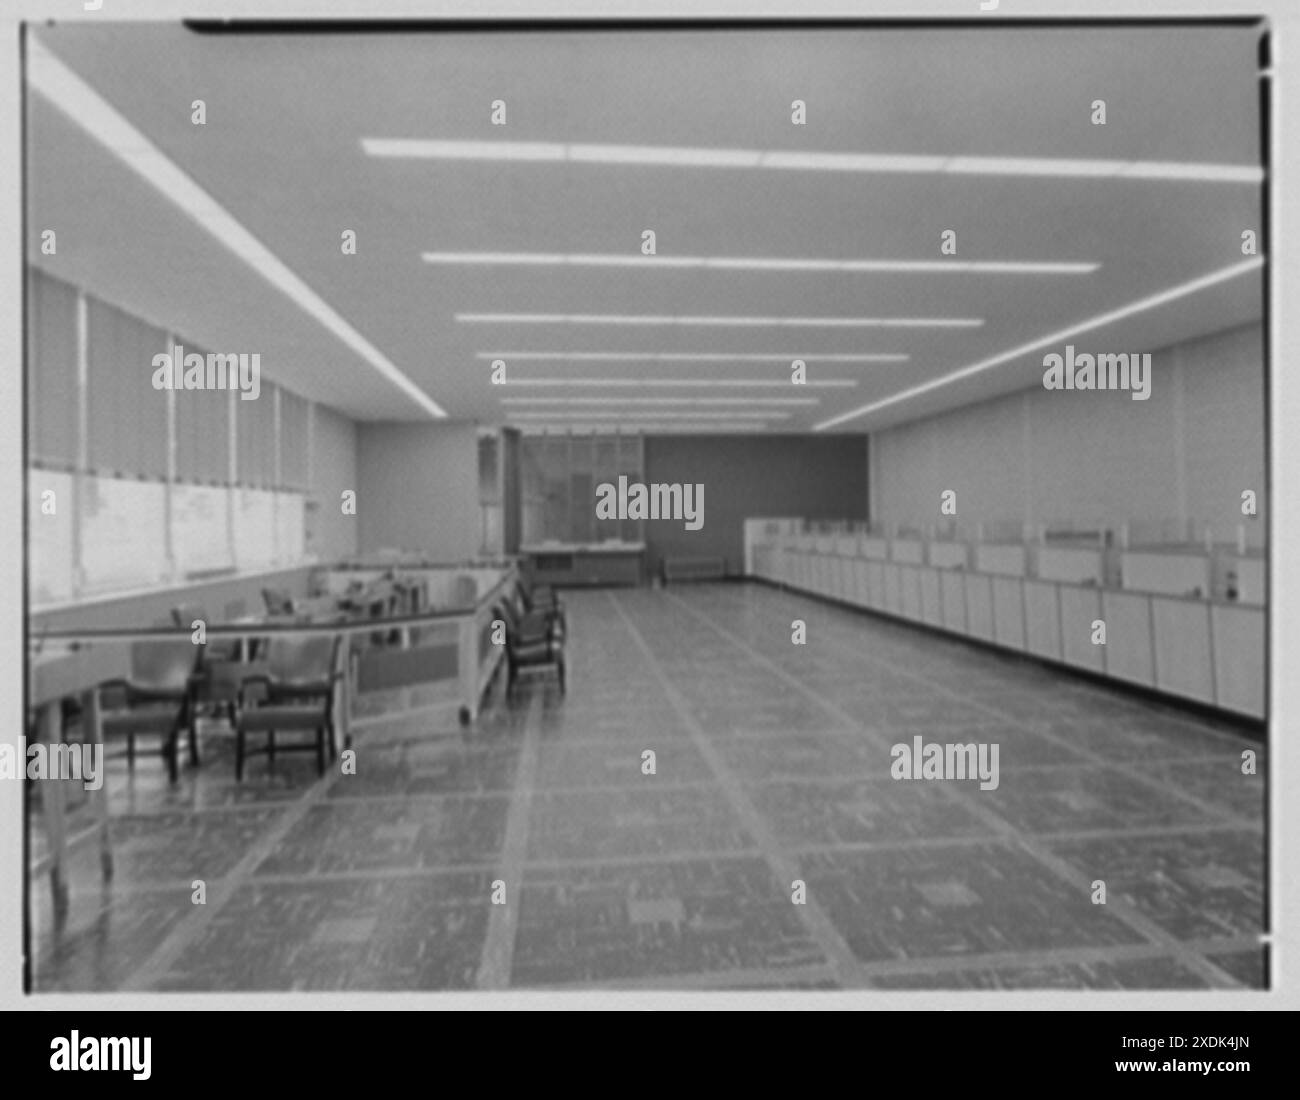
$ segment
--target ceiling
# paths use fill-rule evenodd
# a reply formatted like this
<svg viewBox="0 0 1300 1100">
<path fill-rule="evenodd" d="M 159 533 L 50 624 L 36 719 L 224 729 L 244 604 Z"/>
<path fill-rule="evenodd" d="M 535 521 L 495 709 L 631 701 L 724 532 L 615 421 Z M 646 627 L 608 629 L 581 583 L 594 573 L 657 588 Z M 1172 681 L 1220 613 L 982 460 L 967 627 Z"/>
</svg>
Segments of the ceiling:
<svg viewBox="0 0 1300 1100">
<path fill-rule="evenodd" d="M 837 171 L 367 156 L 363 138 L 685 147 L 694 149 L 1260 164 L 1255 29 L 1245 28 L 1059 28 L 303 34 L 206 34 L 175 24 L 79 23 L 36 28 L 38 41 L 121 114 L 447 414 L 484 423 L 704 423 L 707 416 L 781 432 L 808 430 L 848 410 L 890 402 L 828 429 L 860 432 L 1033 384 L 1042 373 L 1040 350 L 902 400 L 889 399 L 1020 346 L 1240 262 L 1240 232 L 1260 228 L 1260 188 L 1251 182 L 902 172 Z M 267 375 L 360 419 L 427 419 L 429 412 L 213 237 L 59 108 L 35 92 L 27 97 L 28 255 L 41 267 L 213 350 L 260 351 Z M 426 264 L 423 252 L 640 254 L 642 230 L 655 230 L 658 256 L 940 261 L 940 233 L 957 232 L 957 260 L 1097 263 L 1092 273 L 768 271 L 631 266 Z M 1258 270 L 1074 337 L 1081 349 L 1146 350 L 1261 317 Z M 963 328 L 514 323 L 457 321 L 458 313 L 843 318 L 967 318 L 983 324 Z M 771 360 L 506 359 L 506 386 L 492 384 L 490 356 L 507 352 L 771 356 Z M 853 382 L 840 388 L 787 388 L 792 358 L 807 359 L 809 380 Z M 905 354 L 895 362 L 834 362 L 816 356 Z M 583 380 L 666 380 L 656 387 L 571 384 Z M 58 229 L 58 255 L 39 255 L 39 233 Z M 790 124 L 793 99 L 807 102 L 807 125 Z M 1094 99 L 1107 101 L 1106 126 L 1089 122 Z M 506 101 L 507 125 L 489 123 L 492 101 Z M 191 124 L 192 100 L 206 101 L 207 125 Z M 342 230 L 356 230 L 357 255 L 341 253 Z"/>
</svg>

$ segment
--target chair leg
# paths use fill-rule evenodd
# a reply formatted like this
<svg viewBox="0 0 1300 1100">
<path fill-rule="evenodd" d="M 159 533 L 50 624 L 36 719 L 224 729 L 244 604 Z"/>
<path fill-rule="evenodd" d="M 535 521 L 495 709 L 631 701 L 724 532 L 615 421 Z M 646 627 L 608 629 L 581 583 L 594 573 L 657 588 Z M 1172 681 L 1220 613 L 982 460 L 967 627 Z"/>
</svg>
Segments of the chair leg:
<svg viewBox="0 0 1300 1100">
<path fill-rule="evenodd" d="M 174 729 L 168 736 L 163 748 L 163 754 L 167 762 L 169 781 L 174 784 L 179 780 L 179 765 L 178 761 L 179 751 L 179 729 Z"/>
<path fill-rule="evenodd" d="M 326 767 L 326 750 L 325 745 L 326 735 L 325 726 L 317 727 L 317 756 L 318 776 L 324 776 Z"/>
<path fill-rule="evenodd" d="M 235 766 L 237 782 L 242 781 L 245 751 L 245 733 L 242 727 L 237 727 L 236 736 L 235 759 Z"/>
<path fill-rule="evenodd" d="M 200 758 L 198 750 L 197 735 L 197 721 L 191 720 L 188 729 L 188 737 L 190 764 L 195 767 L 200 766 Z"/>
<path fill-rule="evenodd" d="M 276 752 L 275 733 L 274 729 L 268 732 L 268 744 L 267 748 L 268 760 L 269 765 L 273 766 L 275 761 Z"/>
<path fill-rule="evenodd" d="M 135 754 L 135 737 L 134 733 L 127 733 L 127 754 L 128 766 L 130 770 L 134 770 Z"/>
<path fill-rule="evenodd" d="M 563 697 L 566 691 L 566 671 L 563 656 L 557 657 L 557 676 L 560 693 Z"/>
</svg>

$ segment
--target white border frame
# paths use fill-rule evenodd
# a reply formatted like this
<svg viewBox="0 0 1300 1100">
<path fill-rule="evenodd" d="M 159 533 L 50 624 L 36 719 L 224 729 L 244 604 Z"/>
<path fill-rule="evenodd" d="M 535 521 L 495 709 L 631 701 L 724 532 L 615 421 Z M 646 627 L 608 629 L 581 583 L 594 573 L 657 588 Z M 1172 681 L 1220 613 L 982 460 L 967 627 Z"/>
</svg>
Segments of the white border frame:
<svg viewBox="0 0 1300 1100">
<path fill-rule="evenodd" d="M 22 994 L 22 961 L 22 880 L 22 782 L 0 782 L 0 953 L 0 1007 L 39 1009 L 282 1008 L 345 1009 L 657 1008 L 1093 1010 L 1279 1009 L 1300 1007 L 1300 956 L 1283 937 L 1300 914 L 1300 873 L 1289 838 L 1300 836 L 1300 801 L 1279 796 L 1300 769 L 1300 741 L 1291 735 L 1300 714 L 1300 684 L 1295 676 L 1271 675 L 1270 773 L 1271 908 L 1273 988 L 1269 991 L 908 993 L 863 991 L 836 993 L 664 992 L 349 994 Z M 549 0 L 507 4 L 490 0 L 206 0 L 102 0 L 100 9 L 88 13 L 77 0 L 16 0 L 0 18 L 0 148 L 7 153 L 21 149 L 20 21 L 316 18 L 522 20 L 570 18 L 915 20 L 1168 18 L 1264 16 L 1270 23 L 1273 68 L 1271 134 L 1271 243 L 1286 242 L 1300 167 L 1300 140 L 1283 143 L 1287 118 L 1294 136 L 1300 116 L 1300 6 L 1293 0 L 1002 0 L 997 11 L 980 12 L 980 0 L 711 0 L 708 6 L 684 0 Z M 23 725 L 21 684 L 24 630 L 22 388 L 23 221 L 20 206 L 22 157 L 0 155 L 0 248 L 8 261 L 0 266 L 0 361 L 9 365 L 0 375 L 0 483 L 19 524 L 0 525 L 0 712 L 4 738 L 15 744 Z M 1300 329 L 1285 314 L 1284 302 L 1296 303 L 1298 258 L 1282 247 L 1269 259 L 1271 299 L 1269 400 L 1271 459 L 1269 472 L 1270 556 L 1274 565 L 1290 558 L 1275 551 L 1300 536 L 1300 496 L 1278 475 L 1300 470 L 1300 371 L 1280 368 L 1300 361 Z M 1300 577 L 1270 566 L 1270 663 L 1273 670 L 1300 666 L 1300 627 L 1300 594 Z M 1294 72 L 1277 77 L 1289 54 Z"/>
</svg>

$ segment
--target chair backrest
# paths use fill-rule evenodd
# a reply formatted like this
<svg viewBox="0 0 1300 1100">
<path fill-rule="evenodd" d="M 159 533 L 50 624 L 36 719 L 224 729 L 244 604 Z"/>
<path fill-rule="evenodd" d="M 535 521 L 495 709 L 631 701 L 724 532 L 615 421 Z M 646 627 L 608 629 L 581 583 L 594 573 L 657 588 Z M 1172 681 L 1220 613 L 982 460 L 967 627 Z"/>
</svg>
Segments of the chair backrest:
<svg viewBox="0 0 1300 1100">
<path fill-rule="evenodd" d="M 184 688 L 189 678 L 196 669 L 202 647 L 196 646 L 187 638 L 182 640 L 143 641 L 134 643 L 131 648 L 131 681 L 139 686 L 157 689 L 176 690 Z"/>
<path fill-rule="evenodd" d="M 293 602 L 288 593 L 281 589 L 263 589 L 262 594 L 267 612 L 272 615 L 293 613 Z"/>
<path fill-rule="evenodd" d="M 520 617 L 514 605 L 506 598 L 494 604 L 492 612 L 494 618 L 499 618 L 505 624 L 508 640 L 516 634 Z"/>
<path fill-rule="evenodd" d="M 501 603 L 507 607 L 514 621 L 521 620 L 530 610 L 529 604 L 520 590 L 517 589 L 503 593 Z"/>
<path fill-rule="evenodd" d="M 547 593 L 551 591 L 545 586 L 537 586 L 531 587 L 526 584 L 522 577 L 516 577 L 514 589 L 518 603 L 525 612 L 530 612 L 538 608 L 537 594 L 540 589 L 543 593 L 542 606 L 546 606 L 548 601 Z"/>
<path fill-rule="evenodd" d="M 448 604 L 454 608 L 471 608 L 476 605 L 478 597 L 478 583 L 474 576 L 466 574 L 459 574 L 453 579 L 448 592 Z"/>
<path fill-rule="evenodd" d="M 399 596 L 398 614 L 413 615 L 420 613 L 423 590 L 423 586 L 417 579 L 404 577 L 396 580 L 394 584 Z"/>
<path fill-rule="evenodd" d="M 186 629 L 191 629 L 194 620 L 202 620 L 206 625 L 209 621 L 203 605 L 193 604 L 182 604 L 172 609 L 171 614 L 174 625 Z"/>
<path fill-rule="evenodd" d="M 321 681 L 329 678 L 335 667 L 340 636 L 320 634 L 300 635 L 274 636 L 270 639 L 266 657 L 269 672 L 274 679 L 287 682 Z"/>
</svg>

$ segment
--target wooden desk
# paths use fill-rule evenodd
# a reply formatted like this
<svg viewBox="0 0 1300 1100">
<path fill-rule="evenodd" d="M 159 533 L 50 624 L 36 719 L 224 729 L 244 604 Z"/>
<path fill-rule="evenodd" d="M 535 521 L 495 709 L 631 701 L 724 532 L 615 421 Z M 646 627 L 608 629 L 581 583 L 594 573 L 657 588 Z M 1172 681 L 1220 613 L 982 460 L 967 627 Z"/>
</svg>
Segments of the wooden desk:
<svg viewBox="0 0 1300 1100">
<path fill-rule="evenodd" d="M 29 657 L 29 705 L 36 713 L 36 739 L 48 746 L 62 744 L 65 736 L 61 704 L 64 697 L 81 696 L 83 743 L 102 744 L 97 686 L 105 681 L 129 676 L 129 646 L 118 643 L 94 646 L 47 645 L 40 653 Z M 48 861 L 56 924 L 64 920 L 68 906 L 68 890 L 65 873 L 67 850 L 66 819 L 66 782 L 76 782 L 49 778 L 40 781 L 43 813 L 49 847 Z M 98 824 L 102 872 L 106 880 L 113 875 L 106 780 L 102 775 L 100 787 L 89 794 Z"/>
</svg>

